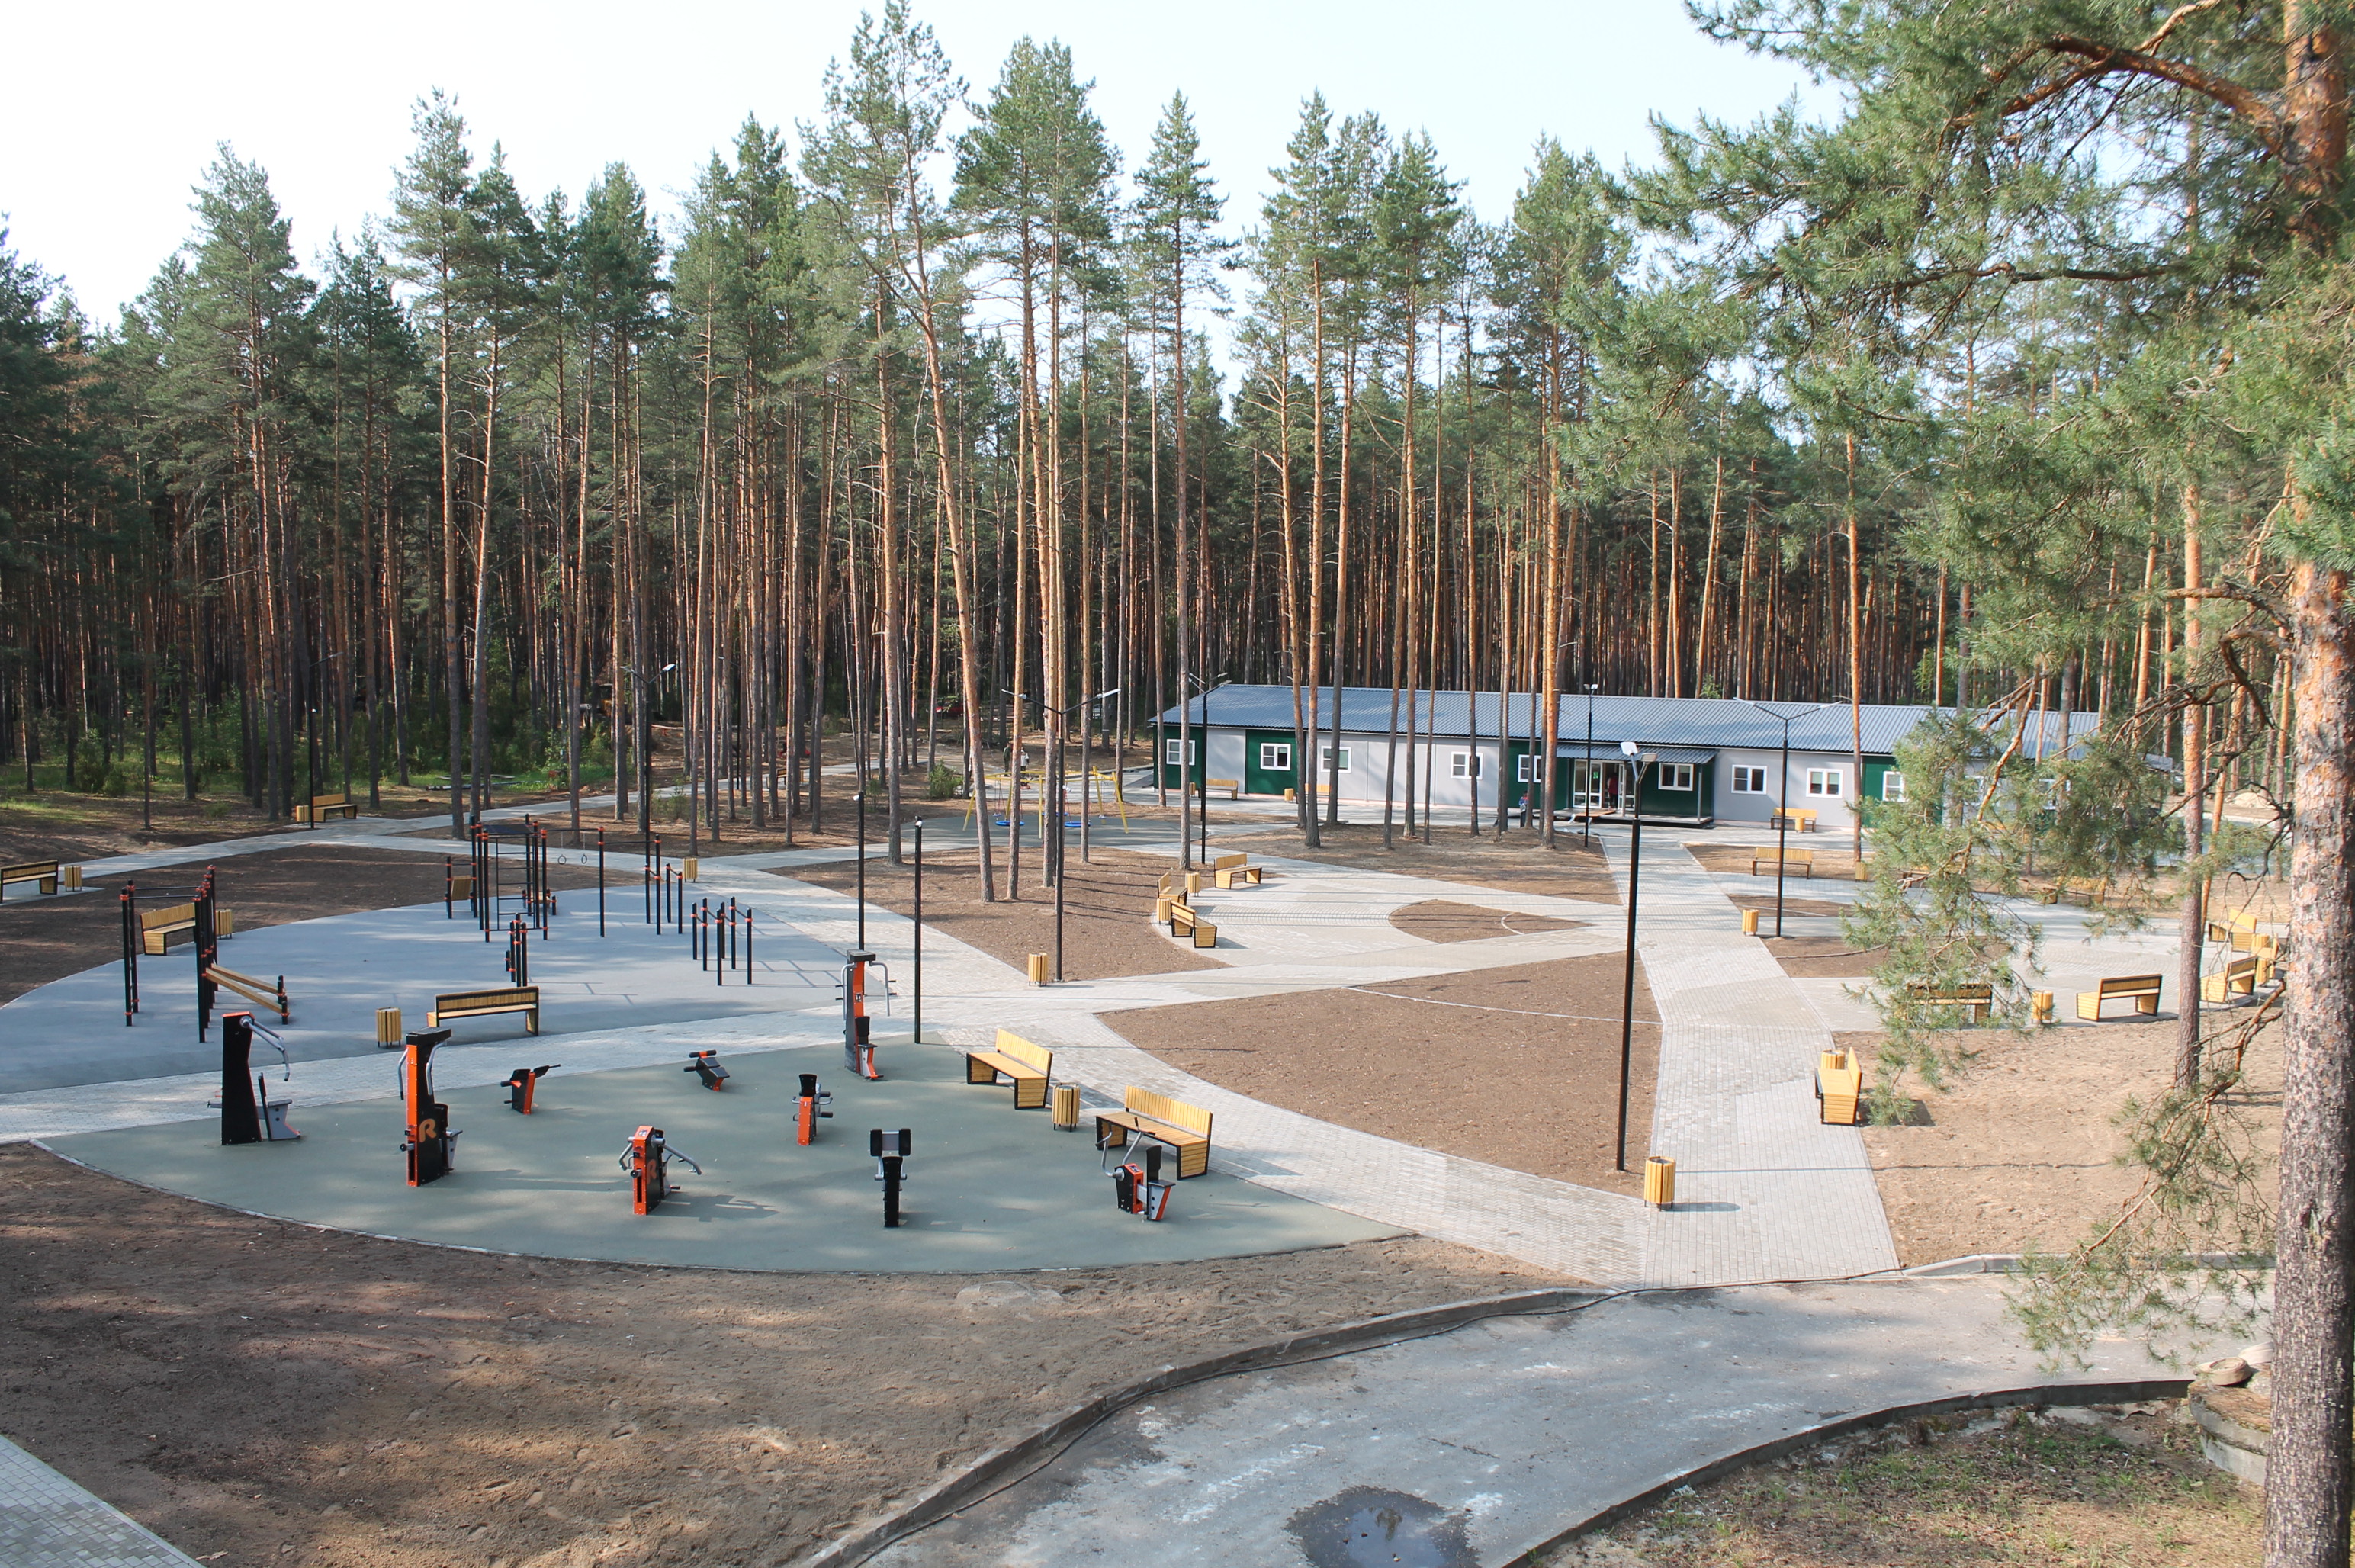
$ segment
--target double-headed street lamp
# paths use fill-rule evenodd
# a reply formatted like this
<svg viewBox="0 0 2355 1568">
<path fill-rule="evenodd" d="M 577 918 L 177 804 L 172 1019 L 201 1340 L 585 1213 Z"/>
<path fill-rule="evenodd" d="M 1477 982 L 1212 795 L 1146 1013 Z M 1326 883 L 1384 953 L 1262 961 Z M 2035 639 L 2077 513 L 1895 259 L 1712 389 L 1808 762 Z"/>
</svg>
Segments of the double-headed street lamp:
<svg viewBox="0 0 2355 1568">
<path fill-rule="evenodd" d="M 1775 938 L 1783 937 L 1784 893 L 1784 854 L 1790 818 L 1787 799 L 1789 777 L 1788 759 L 1790 726 L 1795 720 L 1828 708 L 1832 704 L 1800 705 L 1796 711 L 1785 714 L 1771 705 L 1742 699 L 1750 706 L 1782 724 L 1781 774 L 1774 820 L 1777 831 L 1777 871 L 1775 893 Z"/>
<path fill-rule="evenodd" d="M 1641 794 L 1644 773 L 1657 763 L 1657 753 L 1641 752 L 1634 741 L 1622 741 L 1621 751 L 1634 764 L 1630 822 L 1631 829 L 1626 941 L 1623 990 L 1623 1025 L 1620 1065 L 1615 1169 L 1625 1171 L 1632 1053 L 1632 1014 L 1637 915 L 1638 876 L 1640 865 Z"/>
<path fill-rule="evenodd" d="M 634 685 L 638 767 L 640 777 L 637 832 L 642 838 L 651 835 L 651 805 L 652 770 L 650 753 L 651 726 L 646 702 L 646 688 L 651 682 L 659 679 L 677 667 L 675 662 L 666 665 L 650 676 L 641 676 L 631 665 L 619 666 L 632 679 Z"/>
</svg>

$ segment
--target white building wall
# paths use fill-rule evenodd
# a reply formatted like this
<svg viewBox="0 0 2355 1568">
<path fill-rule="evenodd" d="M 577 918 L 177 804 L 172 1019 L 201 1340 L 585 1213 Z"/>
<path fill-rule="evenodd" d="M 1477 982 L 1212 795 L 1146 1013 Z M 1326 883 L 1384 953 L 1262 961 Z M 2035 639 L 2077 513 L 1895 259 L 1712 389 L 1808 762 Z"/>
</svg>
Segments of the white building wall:
<svg viewBox="0 0 2355 1568">
<path fill-rule="evenodd" d="M 1774 810 L 1785 798 L 1780 774 L 1783 754 L 1779 749 L 1761 750 L 1725 748 L 1718 754 L 1716 815 L 1722 821 L 1764 826 L 1771 821 Z M 1787 801 L 1792 809 L 1816 811 L 1818 830 L 1849 829 L 1855 819 L 1850 803 L 1859 786 L 1852 755 L 1793 752 L 1788 758 Z M 1753 767 L 1764 773 L 1766 793 L 1736 793 L 1732 787 L 1735 767 Z M 1836 796 L 1812 795 L 1807 792 L 1811 772 L 1838 770 L 1841 792 Z"/>
</svg>

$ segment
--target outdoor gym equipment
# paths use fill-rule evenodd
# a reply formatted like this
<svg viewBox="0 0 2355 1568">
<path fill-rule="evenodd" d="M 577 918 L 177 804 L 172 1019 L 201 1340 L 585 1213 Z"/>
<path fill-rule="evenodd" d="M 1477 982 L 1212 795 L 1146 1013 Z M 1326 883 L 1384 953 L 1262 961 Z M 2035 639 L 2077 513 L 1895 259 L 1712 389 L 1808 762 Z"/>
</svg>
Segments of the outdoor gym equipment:
<svg viewBox="0 0 2355 1568">
<path fill-rule="evenodd" d="M 690 1051 L 688 1063 L 682 1071 L 698 1074 L 704 1087 L 716 1092 L 719 1091 L 730 1073 L 718 1060 L 716 1050 Z"/>
<path fill-rule="evenodd" d="M 218 987 L 213 976 L 218 958 L 218 942 L 215 905 L 215 877 L 213 868 L 208 866 L 192 901 L 194 951 L 196 959 L 200 1043 L 206 1039 Z"/>
<path fill-rule="evenodd" d="M 1166 1218 L 1172 1183 L 1160 1180 L 1164 1149 L 1158 1143 L 1141 1139 L 1141 1165 L 1134 1160 L 1123 1163 L 1108 1172 L 1114 1179 L 1116 1207 L 1123 1212 L 1137 1214 L 1146 1220 L 1157 1221 Z"/>
<path fill-rule="evenodd" d="M 912 1132 L 905 1128 L 893 1132 L 870 1129 L 870 1156 L 877 1160 L 876 1180 L 883 1184 L 883 1223 L 886 1228 L 897 1228 L 901 1224 L 900 1198 L 904 1182 L 904 1160 L 911 1155 Z"/>
<path fill-rule="evenodd" d="M 528 928 L 521 915 L 511 917 L 508 927 L 508 946 L 505 965 L 512 985 L 518 987 L 528 986 Z"/>
<path fill-rule="evenodd" d="M 867 1010 L 868 979 L 869 968 L 885 968 L 882 995 L 889 1000 L 889 973 L 871 951 L 858 950 L 846 955 L 842 986 L 843 1020 L 846 1066 L 859 1076 L 874 1082 L 881 1077 L 875 1065 L 873 1042 L 870 1036 L 871 1021 Z"/>
<path fill-rule="evenodd" d="M 674 1159 L 686 1164 L 699 1176 L 703 1174 L 698 1164 L 682 1152 L 669 1147 L 663 1129 L 644 1125 L 636 1129 L 619 1160 L 620 1167 L 631 1175 L 634 1213 L 647 1215 L 676 1189 L 667 1177 L 667 1164 Z"/>
<path fill-rule="evenodd" d="M 291 1100 L 269 1098 L 265 1073 L 253 1073 L 250 1059 L 252 1040 L 258 1034 L 280 1052 L 283 1083 L 291 1080 L 291 1067 L 282 1044 L 275 1034 L 255 1022 L 250 1012 L 232 1012 L 222 1015 L 223 1040 L 221 1091 L 218 1102 L 221 1114 L 221 1142 L 225 1145 L 297 1140 L 302 1136 L 287 1125 L 284 1117 Z"/>
<path fill-rule="evenodd" d="M 801 1073 L 799 1077 L 799 1091 L 797 1113 L 797 1142 L 805 1147 L 814 1143 L 815 1119 L 831 1119 L 834 1113 L 822 1107 L 830 1104 L 832 1096 L 823 1090 L 815 1073 Z"/>
<path fill-rule="evenodd" d="M 517 1067 L 501 1085 L 509 1091 L 510 1108 L 520 1114 L 529 1115 L 533 1112 L 537 1081 L 560 1064 L 549 1064 L 534 1068 Z"/>
<path fill-rule="evenodd" d="M 510 929 L 517 920 L 545 935 L 557 904 L 549 876 L 549 859 L 546 827 L 528 816 L 520 824 L 474 822 L 470 837 L 470 872 L 466 880 L 471 912 L 488 943 L 495 928 Z M 445 916 L 451 901 L 445 887 Z"/>
<path fill-rule="evenodd" d="M 406 1035 L 402 1072 L 408 1136 L 401 1147 L 408 1157 L 408 1183 L 413 1187 L 425 1185 L 449 1173 L 453 1164 L 454 1133 L 448 1126 L 448 1106 L 435 1100 L 430 1061 L 433 1051 L 449 1039 L 451 1031 L 444 1028 Z"/>
</svg>

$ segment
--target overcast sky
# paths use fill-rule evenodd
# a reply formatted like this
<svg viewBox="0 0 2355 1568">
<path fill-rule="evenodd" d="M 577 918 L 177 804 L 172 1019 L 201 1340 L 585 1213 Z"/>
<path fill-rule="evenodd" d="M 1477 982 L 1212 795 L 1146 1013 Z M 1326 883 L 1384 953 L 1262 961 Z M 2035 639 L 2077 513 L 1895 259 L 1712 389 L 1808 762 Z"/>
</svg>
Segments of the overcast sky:
<svg viewBox="0 0 2355 1568">
<path fill-rule="evenodd" d="M 700 165 L 750 113 L 786 129 L 820 115 L 825 65 L 847 49 L 858 0 L 682 0 L 664 7 L 587 0 L 385 7 L 223 0 L 206 5 L 103 0 L 94 5 L 37 5 L 11 17 L 10 134 L 0 142 L 0 202 L 16 251 L 63 277 L 92 316 L 107 322 L 189 231 L 189 188 L 222 141 L 268 170 L 303 261 L 388 207 L 393 170 L 409 147 L 410 103 L 433 86 L 454 93 L 483 152 L 499 141 L 527 199 L 558 187 L 575 197 L 612 160 L 629 163 L 666 217 Z M 1395 130 L 1428 130 L 1476 211 L 1500 220 L 1541 133 L 1616 165 L 1652 153 L 1647 116 L 1752 118 L 1797 91 L 1818 101 L 1796 71 L 1702 38 L 1674 0 L 1497 0 L 1455 6 L 1375 0 L 1196 0 L 1154 6 L 1067 0 L 931 0 L 918 6 L 977 96 L 992 84 L 1009 43 L 1024 34 L 1064 40 L 1132 169 L 1173 89 L 1189 97 L 1231 229 L 1250 223 L 1306 93 L 1320 88 L 1338 113 L 1372 108 Z"/>
</svg>

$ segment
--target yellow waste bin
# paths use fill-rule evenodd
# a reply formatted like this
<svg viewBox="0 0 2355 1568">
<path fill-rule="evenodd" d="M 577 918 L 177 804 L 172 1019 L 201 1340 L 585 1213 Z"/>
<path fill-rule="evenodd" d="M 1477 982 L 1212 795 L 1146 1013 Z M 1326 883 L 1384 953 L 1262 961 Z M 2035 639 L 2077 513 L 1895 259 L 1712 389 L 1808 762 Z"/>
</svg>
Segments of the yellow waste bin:
<svg viewBox="0 0 2355 1568">
<path fill-rule="evenodd" d="M 1756 935 L 1759 928 L 1760 912 L 1753 910 L 1747 910 L 1742 912 L 1742 930 L 1744 934 Z"/>
<path fill-rule="evenodd" d="M 1644 1198 L 1646 1202 L 1656 1207 L 1665 1208 L 1674 1206 L 1676 1167 L 1673 1157 L 1652 1156 L 1646 1160 L 1644 1178 Z"/>
<path fill-rule="evenodd" d="M 2039 991 L 2031 992 L 2031 1003 L 2033 1020 L 2040 1025 L 2052 1023 L 2054 1008 L 2054 997 L 2052 991 Z"/>
<path fill-rule="evenodd" d="M 404 1043 L 401 1009 L 396 1007 L 376 1009 L 376 1040 L 379 1047 L 393 1047 Z"/>
<path fill-rule="evenodd" d="M 1077 1085 L 1059 1084 L 1051 1089 L 1051 1115 L 1053 1126 L 1059 1130 L 1077 1130 L 1080 1110 L 1080 1093 Z"/>
<path fill-rule="evenodd" d="M 1029 981 L 1033 986 L 1044 986 L 1049 983 L 1050 969 L 1050 957 L 1048 954 L 1035 953 L 1028 955 L 1027 969 Z"/>
</svg>

